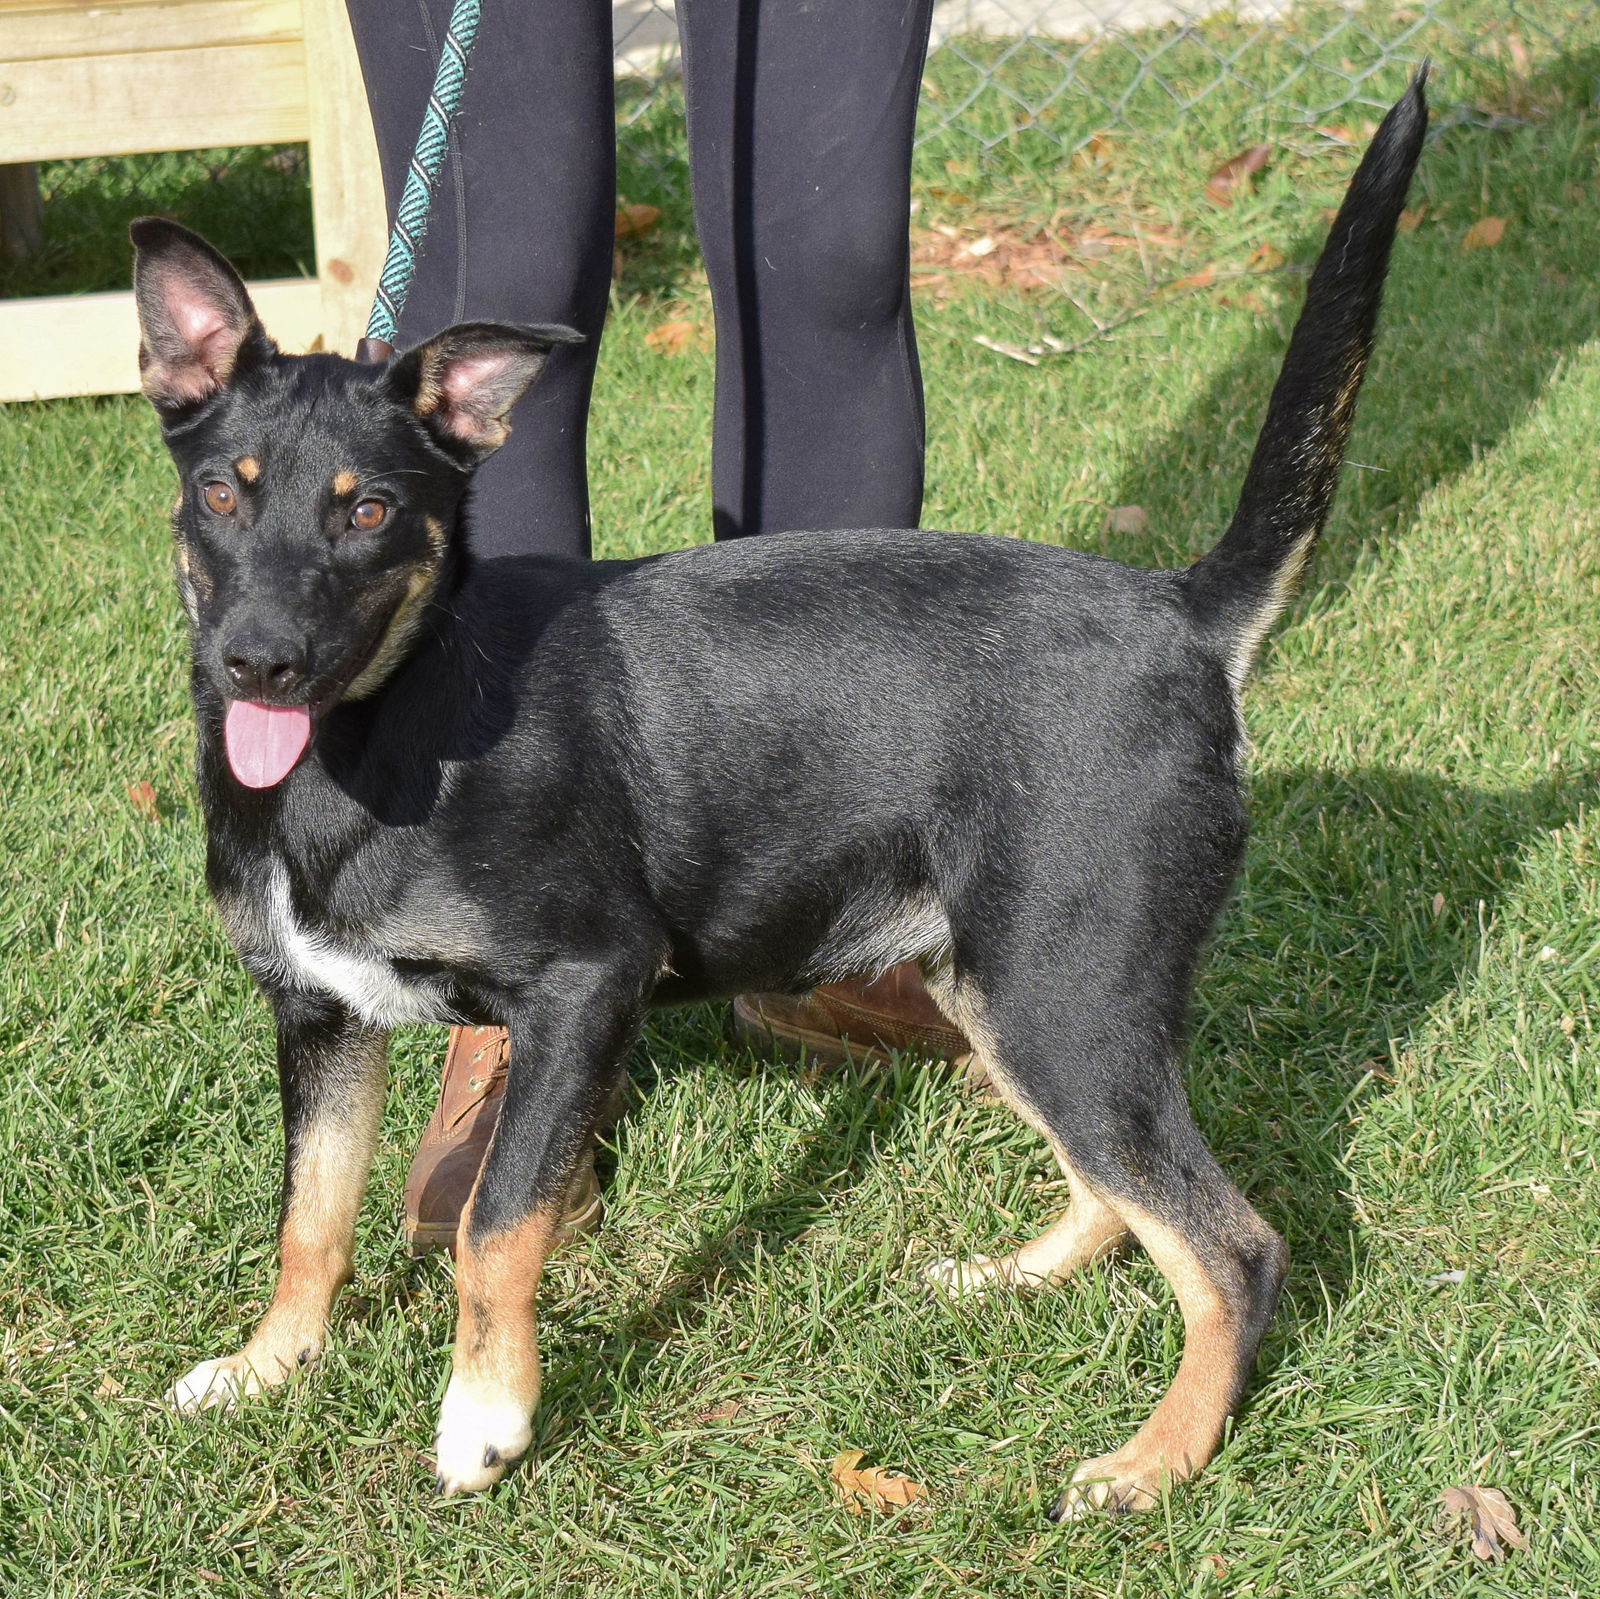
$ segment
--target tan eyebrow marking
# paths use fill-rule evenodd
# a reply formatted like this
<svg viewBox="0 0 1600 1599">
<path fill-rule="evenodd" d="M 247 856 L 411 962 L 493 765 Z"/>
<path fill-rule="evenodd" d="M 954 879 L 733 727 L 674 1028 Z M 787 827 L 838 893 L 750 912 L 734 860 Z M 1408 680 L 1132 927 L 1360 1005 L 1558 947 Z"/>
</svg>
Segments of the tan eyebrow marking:
<svg viewBox="0 0 1600 1599">
<path fill-rule="evenodd" d="M 359 483 L 358 475 L 354 472 L 349 470 L 340 470 L 334 474 L 332 481 L 332 489 L 335 497 L 345 497 L 354 493 Z"/>
<path fill-rule="evenodd" d="M 260 460 L 252 456 L 245 456 L 234 461 L 235 469 L 240 478 L 247 483 L 253 483 L 257 481 L 261 472 Z"/>
</svg>

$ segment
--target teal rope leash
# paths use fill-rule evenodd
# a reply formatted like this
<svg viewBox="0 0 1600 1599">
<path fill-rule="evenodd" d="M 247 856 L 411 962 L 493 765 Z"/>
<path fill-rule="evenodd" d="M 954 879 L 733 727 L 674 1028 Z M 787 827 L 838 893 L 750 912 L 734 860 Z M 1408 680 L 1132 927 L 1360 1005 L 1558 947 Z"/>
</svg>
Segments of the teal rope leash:
<svg viewBox="0 0 1600 1599">
<path fill-rule="evenodd" d="M 382 361 L 392 355 L 398 320 L 415 277 L 418 257 L 428 228 L 433 201 L 449 144 L 450 131 L 461 106 L 466 76 L 480 21 L 482 0 L 455 0 L 418 138 L 404 184 L 368 324 L 366 337 L 358 345 L 357 360 Z"/>
</svg>

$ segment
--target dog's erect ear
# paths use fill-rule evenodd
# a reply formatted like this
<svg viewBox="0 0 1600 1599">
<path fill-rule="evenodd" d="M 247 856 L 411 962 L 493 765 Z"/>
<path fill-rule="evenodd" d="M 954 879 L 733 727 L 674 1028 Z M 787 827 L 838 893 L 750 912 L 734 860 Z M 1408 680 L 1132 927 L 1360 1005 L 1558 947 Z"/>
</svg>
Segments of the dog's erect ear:
<svg viewBox="0 0 1600 1599">
<path fill-rule="evenodd" d="M 525 326 L 475 322 L 458 324 L 395 359 L 386 376 L 392 390 L 411 407 L 442 446 L 474 465 L 500 446 L 511 431 L 506 416 L 542 369 L 550 351 L 558 345 L 583 342 L 583 335 L 561 325 Z"/>
<path fill-rule="evenodd" d="M 159 411 L 179 411 L 204 401 L 228 383 L 243 362 L 262 358 L 276 349 L 263 331 L 242 280 L 227 260 L 200 236 L 173 222 L 158 218 L 142 218 L 131 223 L 130 236 L 135 249 L 134 292 L 141 329 L 140 364 L 142 389 Z"/>
</svg>

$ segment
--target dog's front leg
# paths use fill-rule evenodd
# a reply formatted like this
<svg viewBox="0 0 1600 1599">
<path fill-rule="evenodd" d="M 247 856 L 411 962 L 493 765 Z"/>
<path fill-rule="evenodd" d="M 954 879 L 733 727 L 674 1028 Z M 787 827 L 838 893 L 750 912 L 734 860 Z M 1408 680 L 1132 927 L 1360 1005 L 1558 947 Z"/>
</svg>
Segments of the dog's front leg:
<svg viewBox="0 0 1600 1599">
<path fill-rule="evenodd" d="M 285 1143 L 285 1166 L 279 1224 L 280 1276 L 271 1304 L 251 1339 L 237 1355 L 201 1362 L 169 1390 L 167 1402 L 186 1412 L 226 1404 L 278 1384 L 320 1356 L 331 1302 L 352 1273 L 355 1225 L 376 1145 L 386 1080 L 388 1033 L 367 1026 L 339 1004 L 287 993 L 274 996 Z"/>
<path fill-rule="evenodd" d="M 445 1495 L 487 1489 L 527 1452 L 540 1383 L 534 1304 L 541 1272 L 575 1167 L 592 1140 L 598 1118 L 621 1078 L 625 1059 L 643 1012 L 647 982 L 609 965 L 569 962 L 547 969 L 510 1018 L 510 1061 L 505 1097 L 493 1138 L 460 1227 L 457 1257 L 458 1320 L 451 1379 L 441 1408 L 436 1444 L 438 1483 Z"/>
</svg>

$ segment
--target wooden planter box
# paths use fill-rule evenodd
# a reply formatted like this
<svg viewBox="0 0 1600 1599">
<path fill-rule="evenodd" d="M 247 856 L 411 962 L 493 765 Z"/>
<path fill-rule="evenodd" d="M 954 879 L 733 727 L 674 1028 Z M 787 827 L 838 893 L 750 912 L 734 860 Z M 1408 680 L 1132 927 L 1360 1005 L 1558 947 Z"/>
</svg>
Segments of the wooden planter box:
<svg viewBox="0 0 1600 1599">
<path fill-rule="evenodd" d="M 249 284 L 267 328 L 287 350 L 322 346 L 351 352 L 365 325 L 387 238 L 381 181 L 359 68 L 341 0 L 0 0 L 0 164 L 251 144 L 309 141 L 317 276 Z M 137 390 L 137 328 L 131 292 L 0 300 L 0 401 Z"/>
</svg>

